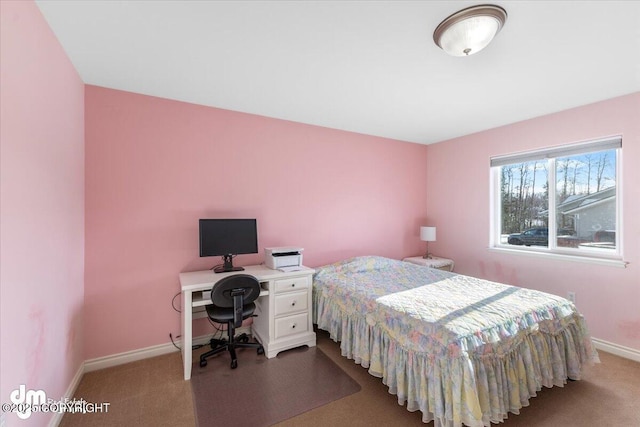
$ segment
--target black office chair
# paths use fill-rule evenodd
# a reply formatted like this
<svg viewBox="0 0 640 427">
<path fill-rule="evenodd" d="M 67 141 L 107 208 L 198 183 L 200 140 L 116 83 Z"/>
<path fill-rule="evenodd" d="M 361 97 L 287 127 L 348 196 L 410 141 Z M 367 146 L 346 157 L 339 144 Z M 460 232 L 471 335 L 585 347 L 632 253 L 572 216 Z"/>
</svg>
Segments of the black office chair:
<svg viewBox="0 0 640 427">
<path fill-rule="evenodd" d="M 209 317 L 214 323 L 227 323 L 228 340 L 212 339 L 210 343 L 212 349 L 200 356 L 200 367 L 207 366 L 207 358 L 221 352 L 228 350 L 231 356 L 231 369 L 237 368 L 236 348 L 257 348 L 257 354 L 264 354 L 264 347 L 259 343 L 249 343 L 249 337 L 244 333 L 235 338 L 235 328 L 240 327 L 244 319 L 252 317 L 255 309 L 255 299 L 259 296 L 260 288 L 258 280 L 253 276 L 246 274 L 236 274 L 221 279 L 213 286 L 211 296 L 212 304 L 205 307 Z"/>
</svg>

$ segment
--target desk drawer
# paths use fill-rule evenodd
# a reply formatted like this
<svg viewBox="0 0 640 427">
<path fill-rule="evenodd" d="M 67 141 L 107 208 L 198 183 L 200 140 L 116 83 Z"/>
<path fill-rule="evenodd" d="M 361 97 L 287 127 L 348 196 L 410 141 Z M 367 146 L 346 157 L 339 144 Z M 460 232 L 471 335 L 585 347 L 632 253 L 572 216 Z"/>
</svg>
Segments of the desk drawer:
<svg viewBox="0 0 640 427">
<path fill-rule="evenodd" d="M 277 339 L 288 336 L 308 331 L 308 319 L 309 314 L 305 312 L 299 314 L 276 319 L 275 320 L 275 339 Z"/>
<path fill-rule="evenodd" d="M 302 289 L 307 289 L 309 286 L 309 281 L 308 277 L 297 277 L 287 279 L 277 280 L 274 282 L 275 288 L 275 293 L 294 291 Z"/>
<path fill-rule="evenodd" d="M 308 291 L 303 291 L 301 292 L 288 292 L 281 295 L 277 295 L 275 298 L 275 316 L 283 315 L 301 311 L 308 311 Z"/>
</svg>

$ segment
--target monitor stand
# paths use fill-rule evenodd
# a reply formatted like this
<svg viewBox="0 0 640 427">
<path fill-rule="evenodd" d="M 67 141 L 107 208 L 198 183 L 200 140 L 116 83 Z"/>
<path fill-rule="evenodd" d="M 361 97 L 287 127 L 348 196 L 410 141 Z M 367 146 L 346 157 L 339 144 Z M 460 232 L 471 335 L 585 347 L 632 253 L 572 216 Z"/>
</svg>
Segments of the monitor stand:
<svg viewBox="0 0 640 427">
<path fill-rule="evenodd" d="M 234 267 L 233 264 L 233 256 L 232 254 L 228 254 L 223 256 L 223 265 L 221 266 L 214 267 L 213 270 L 215 273 L 219 273 L 237 271 L 244 271 L 244 267 Z"/>
</svg>

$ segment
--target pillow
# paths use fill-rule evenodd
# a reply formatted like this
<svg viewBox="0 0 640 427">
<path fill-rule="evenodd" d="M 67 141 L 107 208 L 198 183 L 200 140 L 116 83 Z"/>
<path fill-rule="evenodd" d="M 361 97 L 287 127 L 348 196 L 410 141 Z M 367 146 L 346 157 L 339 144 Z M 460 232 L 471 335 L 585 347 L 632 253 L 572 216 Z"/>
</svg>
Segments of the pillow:
<svg viewBox="0 0 640 427">
<path fill-rule="evenodd" d="M 356 273 L 384 269 L 401 261 L 391 259 L 378 256 L 362 256 L 351 258 L 327 265 L 316 268 L 315 276 L 322 276 L 330 274 L 343 274 Z"/>
</svg>

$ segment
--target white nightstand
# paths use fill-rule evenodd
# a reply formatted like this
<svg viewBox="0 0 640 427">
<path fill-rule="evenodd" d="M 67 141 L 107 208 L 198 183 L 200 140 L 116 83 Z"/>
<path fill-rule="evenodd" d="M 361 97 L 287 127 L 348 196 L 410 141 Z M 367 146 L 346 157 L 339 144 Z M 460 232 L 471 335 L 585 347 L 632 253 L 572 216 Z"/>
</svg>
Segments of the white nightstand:
<svg viewBox="0 0 640 427">
<path fill-rule="evenodd" d="M 421 256 L 414 257 L 408 257 L 403 259 L 403 261 L 432 268 L 434 268 L 446 271 L 453 271 L 454 265 L 454 261 L 450 259 L 447 259 L 433 256 L 432 258 L 424 258 Z"/>
</svg>

